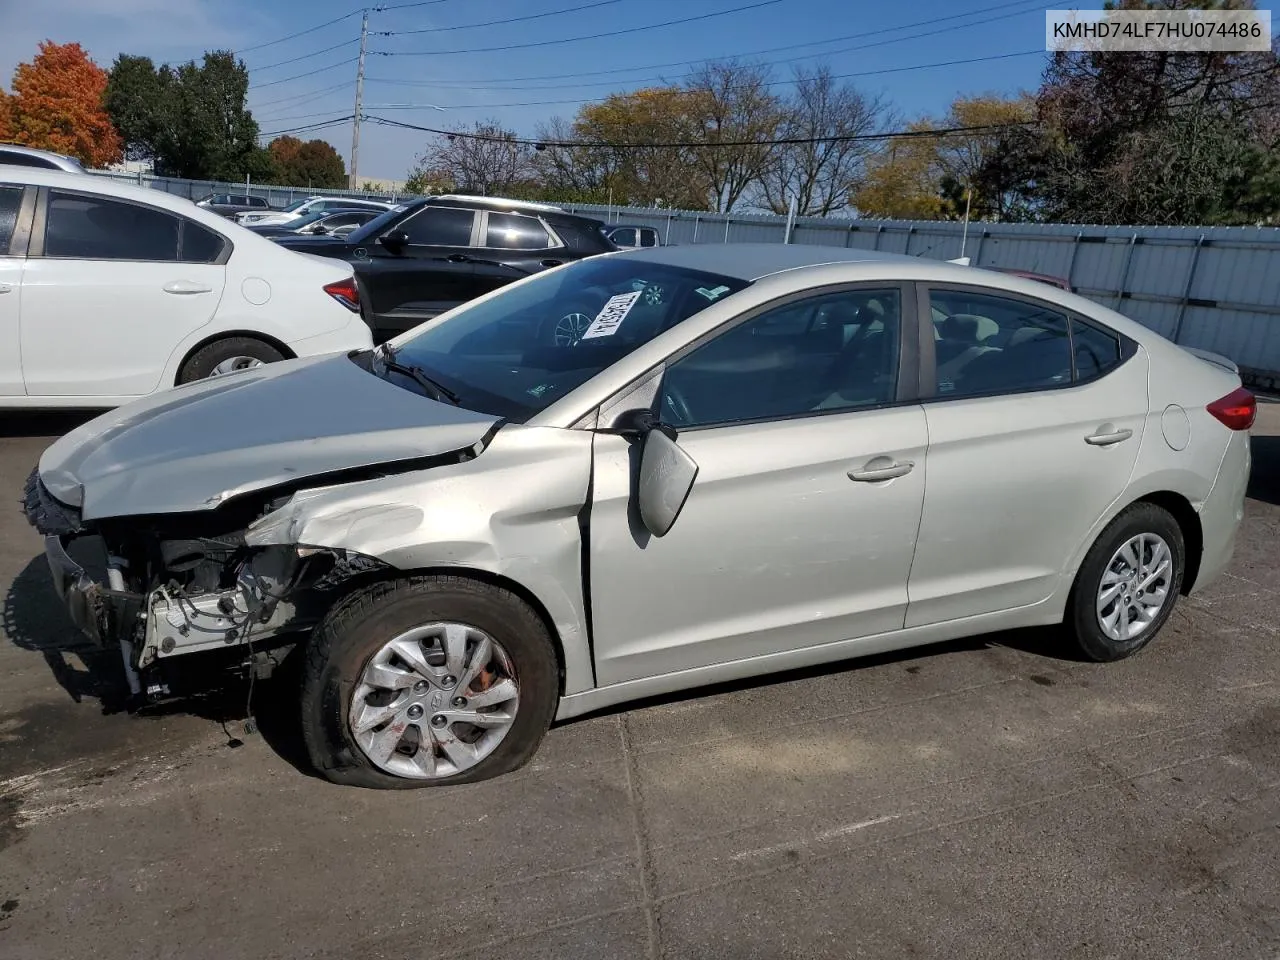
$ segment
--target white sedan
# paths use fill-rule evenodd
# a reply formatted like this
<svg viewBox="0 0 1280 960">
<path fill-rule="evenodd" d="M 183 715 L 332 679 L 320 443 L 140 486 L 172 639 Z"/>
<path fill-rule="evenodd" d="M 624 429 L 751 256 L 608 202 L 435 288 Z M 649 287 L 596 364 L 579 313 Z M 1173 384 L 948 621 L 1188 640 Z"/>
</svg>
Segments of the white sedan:
<svg viewBox="0 0 1280 960">
<path fill-rule="evenodd" d="M 301 219 L 311 214 L 340 210 L 366 209 L 381 213 L 392 209 L 395 205 L 387 202 L 355 199 L 357 198 L 315 196 L 296 201 L 281 210 L 256 212 L 242 212 L 235 215 L 236 222 L 242 225 L 252 225 L 259 226 L 287 224 Z"/>
<path fill-rule="evenodd" d="M 95 177 L 0 165 L 0 407 L 110 407 L 186 382 L 283 359 L 371 347 L 371 332 L 360 316 L 358 294 L 350 267 L 340 261 L 306 256 L 284 249 L 183 198 Z"/>
</svg>

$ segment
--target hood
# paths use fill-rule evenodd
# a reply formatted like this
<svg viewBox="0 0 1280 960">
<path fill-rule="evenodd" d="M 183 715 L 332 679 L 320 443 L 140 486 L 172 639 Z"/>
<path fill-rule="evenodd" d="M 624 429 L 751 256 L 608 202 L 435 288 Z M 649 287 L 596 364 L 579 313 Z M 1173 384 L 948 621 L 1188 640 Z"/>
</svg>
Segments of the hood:
<svg viewBox="0 0 1280 960">
<path fill-rule="evenodd" d="M 84 519 L 213 509 L 231 497 L 338 471 L 441 456 L 482 444 L 501 419 L 434 401 L 372 375 L 344 355 L 279 362 L 177 388 L 122 407 L 82 425 L 50 446 L 39 461 L 40 478 L 53 497 L 80 509 Z"/>
</svg>

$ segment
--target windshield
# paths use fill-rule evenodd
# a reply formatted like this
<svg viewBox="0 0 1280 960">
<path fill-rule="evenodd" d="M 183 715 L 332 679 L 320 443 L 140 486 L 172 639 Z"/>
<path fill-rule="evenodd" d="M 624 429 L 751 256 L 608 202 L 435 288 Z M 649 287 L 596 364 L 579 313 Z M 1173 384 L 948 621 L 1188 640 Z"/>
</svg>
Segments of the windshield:
<svg viewBox="0 0 1280 960">
<path fill-rule="evenodd" d="M 522 423 L 662 332 L 748 285 L 747 281 L 662 264 L 612 257 L 586 259 L 526 281 L 487 301 L 462 308 L 443 322 L 431 324 L 394 348 L 394 360 L 416 369 L 457 395 L 460 406 Z"/>
<path fill-rule="evenodd" d="M 282 208 L 281 212 L 294 212 L 310 201 L 307 199 L 303 199 L 294 202 Z"/>
<path fill-rule="evenodd" d="M 302 215 L 289 224 L 290 229 L 298 229 L 333 214 L 329 211 L 312 211 Z"/>
</svg>

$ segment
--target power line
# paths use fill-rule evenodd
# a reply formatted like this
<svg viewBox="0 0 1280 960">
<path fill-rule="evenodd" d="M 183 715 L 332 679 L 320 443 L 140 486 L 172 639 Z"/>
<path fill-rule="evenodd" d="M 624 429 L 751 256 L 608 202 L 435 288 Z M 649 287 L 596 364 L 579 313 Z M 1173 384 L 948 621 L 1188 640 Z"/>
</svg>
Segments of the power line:
<svg viewBox="0 0 1280 960">
<path fill-rule="evenodd" d="M 237 53 L 242 54 L 276 45 L 317 31 L 347 19 L 361 12 L 361 8 L 357 8 L 345 14 L 312 27 L 290 34 L 284 37 L 240 49 Z"/>
<path fill-rule="evenodd" d="M 267 70 L 308 59 L 327 53 L 358 42 L 358 38 L 352 38 L 313 52 L 270 64 L 250 67 L 253 71 Z"/>
<path fill-rule="evenodd" d="M 588 35 L 527 43 L 478 48 L 424 51 L 377 51 L 378 56 L 437 56 L 494 52 L 558 45 L 624 35 L 711 19 L 757 9 L 778 4 L 783 0 L 760 0 L 758 2 L 712 13 L 601 33 Z"/>
<path fill-rule="evenodd" d="M 848 142 L 947 136 L 962 133 L 977 133 L 1039 124 L 1038 120 L 1021 121 L 993 124 L 826 137 L 798 137 L 769 140 L 734 141 L 696 141 L 641 143 L 613 143 L 605 141 L 556 141 L 442 130 L 373 116 L 365 116 L 367 121 L 458 139 L 467 139 L 530 146 L 540 149 L 551 147 L 613 149 L 695 149 L 797 145 L 832 142 Z"/>
<path fill-rule="evenodd" d="M 297 133 L 317 131 L 344 124 L 352 120 L 354 116 L 348 115 L 343 117 L 336 117 L 329 120 L 289 128 L 270 131 L 260 131 L 259 138 L 278 136 Z"/>
<path fill-rule="evenodd" d="M 251 84 L 248 89 L 258 89 L 276 85 L 311 76 L 349 64 L 356 62 L 360 58 L 356 57 L 352 57 L 345 60 L 307 72 L 288 77 L 257 84 Z"/>
<path fill-rule="evenodd" d="M 260 110 L 278 104 L 294 101 L 307 102 L 308 99 L 315 98 L 340 89 L 345 89 L 349 86 L 345 81 L 317 91 L 306 92 L 259 103 L 254 109 Z M 296 103 L 292 106 L 300 105 Z"/>
<path fill-rule="evenodd" d="M 594 2 L 572 7 L 515 17 L 478 23 L 407 30 L 378 31 L 372 35 L 378 36 L 400 36 L 427 33 L 436 33 L 502 25 L 539 19 L 611 5 L 621 2 L 623 0 L 598 0 Z"/>
<path fill-rule="evenodd" d="M 688 60 L 565 74 L 490 78 L 475 81 L 465 80 L 416 81 L 378 78 L 381 82 L 427 86 L 456 84 L 470 88 L 480 83 L 582 78 L 657 69 L 675 66 L 686 66 L 711 60 L 720 60 L 747 57 L 874 36 L 971 17 L 979 14 L 1010 10 L 1017 7 L 1038 10 L 1043 8 L 1043 3 L 1025 0 L 1011 0 L 1006 2 L 961 13 L 820 40 Z M 992 22 L 1002 18 L 992 17 L 950 29 L 963 29 Z M 935 34 L 938 30 L 894 39 L 890 42 L 901 42 Z M 792 59 L 805 59 L 811 56 L 822 56 L 826 53 L 815 53 Z M 517 89 L 530 89 L 523 86 Z"/>
<path fill-rule="evenodd" d="M 372 109 L 430 109 L 461 110 L 556 105 L 576 105 L 602 102 L 610 96 L 624 95 L 628 92 L 624 92 L 591 98 L 543 101 L 528 101 L 507 103 L 461 104 L 385 104 Z M 828 79 L 835 80 L 936 68 L 1002 60 L 1035 55 L 1045 55 L 1045 50 L 1037 48 L 1032 50 L 932 63 L 831 75 Z M 812 82 L 819 78 L 811 77 L 803 80 L 795 78 L 767 81 L 762 86 L 770 87 L 784 84 Z"/>
</svg>

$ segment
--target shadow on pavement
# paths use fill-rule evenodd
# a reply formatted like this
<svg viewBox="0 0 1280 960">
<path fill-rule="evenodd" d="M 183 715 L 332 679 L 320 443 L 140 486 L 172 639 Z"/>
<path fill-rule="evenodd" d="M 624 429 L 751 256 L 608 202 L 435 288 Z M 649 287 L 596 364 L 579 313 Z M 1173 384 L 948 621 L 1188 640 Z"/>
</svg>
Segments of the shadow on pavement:
<svg viewBox="0 0 1280 960">
<path fill-rule="evenodd" d="M 1280 505 L 1280 436 L 1272 435 L 1255 435 L 1251 437 L 1252 457 L 1253 461 L 1247 494 L 1249 498 L 1272 505 Z"/>
<path fill-rule="evenodd" d="M 0 437 L 59 437 L 104 412 L 100 410 L 34 411 L 27 412 L 6 412 L 0 415 Z"/>
<path fill-rule="evenodd" d="M 54 590 L 45 558 L 41 556 L 32 559 L 15 578 L 4 598 L 0 627 L 16 647 L 41 654 L 57 682 L 76 704 L 97 700 L 103 716 L 131 711 L 139 721 L 178 715 L 194 716 L 221 725 L 229 747 L 239 747 L 245 734 L 243 722 L 252 715 L 258 732 L 276 753 L 303 773 L 314 776 L 306 757 L 297 706 L 298 658 L 288 656 L 270 679 L 251 682 L 232 668 L 221 679 L 207 687 L 210 668 L 216 672 L 216 665 L 201 664 L 201 691 L 139 707 L 131 698 L 119 650 L 99 646 L 83 635 L 71 621 Z M 81 724 L 60 724 L 68 737 L 76 735 L 69 727 Z"/>
</svg>

